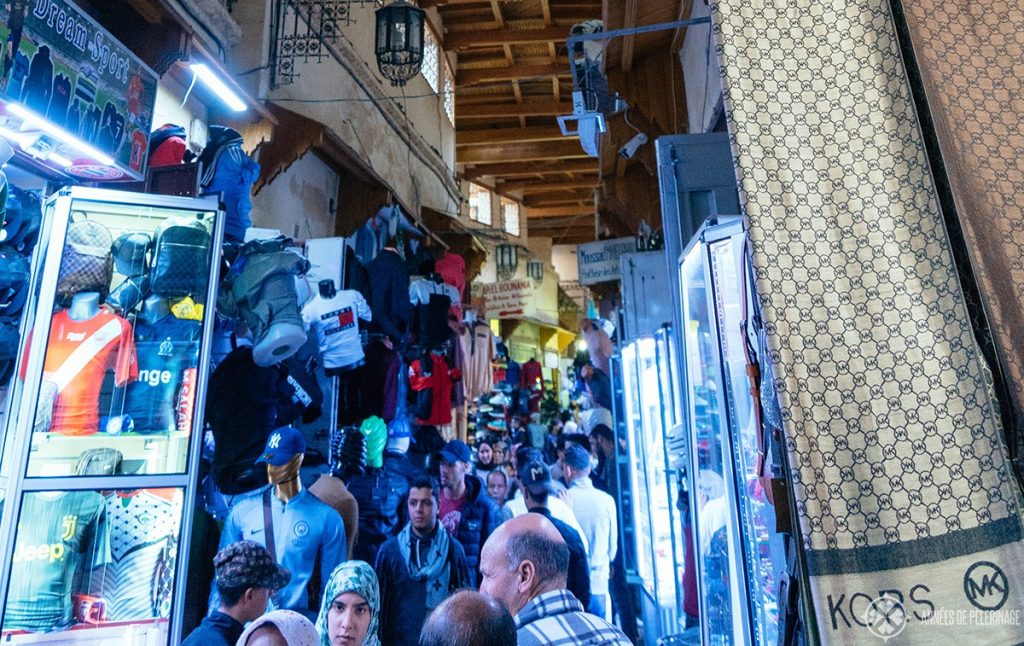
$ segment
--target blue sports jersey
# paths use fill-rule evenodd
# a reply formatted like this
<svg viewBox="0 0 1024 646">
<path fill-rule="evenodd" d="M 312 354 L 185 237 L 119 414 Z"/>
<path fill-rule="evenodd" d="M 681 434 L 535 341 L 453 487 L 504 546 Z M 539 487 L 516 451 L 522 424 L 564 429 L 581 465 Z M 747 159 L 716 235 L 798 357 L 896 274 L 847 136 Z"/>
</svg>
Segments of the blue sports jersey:
<svg viewBox="0 0 1024 646">
<path fill-rule="evenodd" d="M 141 321 L 136 324 L 135 335 L 138 371 L 138 379 L 127 386 L 123 413 L 132 417 L 135 432 L 146 433 L 166 432 L 176 429 L 176 399 L 186 370 L 196 366 L 201 331 L 199 322 L 179 319 L 172 315 L 168 315 L 150 325 Z"/>
<path fill-rule="evenodd" d="M 316 617 L 316 612 L 311 610 L 307 590 L 319 555 L 321 588 L 313 604 L 317 607 L 334 568 L 346 559 L 347 545 L 343 521 L 337 511 L 304 489 L 285 504 L 272 493 L 270 499 L 276 557 L 276 561 L 293 573 L 290 582 L 276 594 L 273 600 L 276 607 L 300 612 L 308 617 Z M 263 488 L 254 495 L 237 498 L 230 512 L 221 536 L 220 549 L 239 540 L 251 540 L 266 546 L 266 533 L 264 527 Z"/>
</svg>

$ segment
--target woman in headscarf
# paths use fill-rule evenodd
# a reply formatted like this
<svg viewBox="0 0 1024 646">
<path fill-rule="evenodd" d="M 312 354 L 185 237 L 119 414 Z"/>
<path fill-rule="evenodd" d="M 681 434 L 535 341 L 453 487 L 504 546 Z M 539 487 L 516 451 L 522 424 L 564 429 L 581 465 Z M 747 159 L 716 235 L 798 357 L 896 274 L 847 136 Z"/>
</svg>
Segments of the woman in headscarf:
<svg viewBox="0 0 1024 646">
<path fill-rule="evenodd" d="M 288 610 L 277 610 L 264 614 L 249 625 L 237 641 L 235 646 L 247 646 L 251 643 L 284 643 L 290 646 L 317 646 L 319 642 L 319 636 L 313 624 L 304 616 L 296 612 Z M 269 638 L 269 641 L 260 641 L 259 637 Z"/>
<path fill-rule="evenodd" d="M 321 646 L 380 646 L 377 632 L 380 607 L 379 585 L 376 575 L 370 565 L 362 561 L 341 562 L 334 570 L 327 585 L 316 624 L 316 628 L 319 633 Z"/>
<path fill-rule="evenodd" d="M 494 469 L 493 458 L 493 453 L 491 445 L 488 440 L 480 442 L 477 446 L 477 453 L 474 465 L 475 474 L 481 479 L 486 481 L 487 475 Z"/>
</svg>

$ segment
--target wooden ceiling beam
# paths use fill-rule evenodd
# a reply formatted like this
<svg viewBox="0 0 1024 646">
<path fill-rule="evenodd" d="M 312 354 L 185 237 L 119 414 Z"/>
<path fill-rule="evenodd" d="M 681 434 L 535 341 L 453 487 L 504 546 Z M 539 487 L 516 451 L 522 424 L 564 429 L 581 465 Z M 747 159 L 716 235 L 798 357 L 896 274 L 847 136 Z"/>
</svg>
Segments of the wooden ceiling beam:
<svg viewBox="0 0 1024 646">
<path fill-rule="evenodd" d="M 416 3 L 418 7 L 425 9 L 444 6 L 478 5 L 487 5 L 489 0 L 420 0 Z"/>
<path fill-rule="evenodd" d="M 519 30 L 503 29 L 499 30 L 468 32 L 451 32 L 445 36 L 443 50 L 448 51 L 455 51 L 471 47 L 490 46 L 509 44 L 523 44 L 565 41 L 568 36 L 569 28 L 564 26 L 555 26 L 537 29 Z"/>
<path fill-rule="evenodd" d="M 567 191 L 563 193 L 539 193 L 530 195 L 524 198 L 523 202 L 525 206 L 530 207 L 570 205 L 592 199 L 593 190 L 585 190 L 582 192 L 573 192 Z"/>
<path fill-rule="evenodd" d="M 532 127 L 471 130 L 460 129 L 456 133 L 456 144 L 460 147 L 526 142 L 555 141 L 563 141 L 567 139 L 557 126 L 534 126 Z"/>
<path fill-rule="evenodd" d="M 475 164 L 498 163 L 518 161 L 535 161 L 589 158 L 587 154 L 583 151 L 578 141 L 570 140 L 565 141 L 531 142 L 525 143 L 470 147 L 457 150 L 457 163 L 466 164 Z"/>
<path fill-rule="evenodd" d="M 567 206 L 545 207 L 526 207 L 527 218 L 532 221 L 539 219 L 555 217 L 564 217 L 589 214 L 594 214 L 594 207 L 591 205 L 587 206 Z"/>
<path fill-rule="evenodd" d="M 499 189 L 508 192 L 521 192 L 525 194 L 532 193 L 568 189 L 573 189 L 594 188 L 600 184 L 599 178 L 592 178 L 588 179 L 583 179 L 564 181 L 527 181 L 505 182 L 499 185 Z"/>
<path fill-rule="evenodd" d="M 634 49 L 636 38 L 635 34 L 629 34 L 624 37 L 621 52 L 621 61 L 622 69 L 627 72 L 632 69 L 634 54 Z M 625 0 L 624 17 L 623 28 L 630 29 L 636 26 L 639 7 L 639 0 Z"/>
<path fill-rule="evenodd" d="M 571 77 L 568 65 L 550 64 L 548 65 L 523 65 L 489 68 L 459 69 L 456 74 L 456 87 L 464 87 L 489 82 L 499 82 L 530 79 L 538 77 L 560 76 Z"/>
<path fill-rule="evenodd" d="M 485 176 L 508 177 L 523 177 L 570 173 L 595 173 L 599 170 L 596 160 L 573 160 L 550 164 L 539 164 L 532 162 L 516 162 L 478 165 L 465 169 L 462 174 L 465 179 L 470 180 Z"/>
<path fill-rule="evenodd" d="M 500 104 L 460 104 L 456 119 L 494 118 L 528 116 L 545 116 L 566 115 L 572 113 L 572 105 L 566 102 L 552 101 L 526 101 L 521 104 L 506 103 Z"/>
</svg>

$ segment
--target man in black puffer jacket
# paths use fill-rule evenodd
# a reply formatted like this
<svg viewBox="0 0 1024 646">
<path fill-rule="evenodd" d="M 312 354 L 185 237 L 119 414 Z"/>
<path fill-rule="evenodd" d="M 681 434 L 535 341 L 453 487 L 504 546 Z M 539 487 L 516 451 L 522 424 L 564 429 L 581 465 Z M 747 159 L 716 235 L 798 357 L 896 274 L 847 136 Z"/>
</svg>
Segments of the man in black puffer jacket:
<svg viewBox="0 0 1024 646">
<path fill-rule="evenodd" d="M 468 473 L 471 454 L 468 446 L 460 440 L 451 440 L 438 454 L 442 490 L 439 502 L 439 519 L 444 528 L 463 546 L 469 571 L 472 587 L 476 589 L 479 579 L 479 563 L 482 546 L 497 525 L 497 505 L 487 496 L 483 482 L 475 476 Z"/>
<path fill-rule="evenodd" d="M 409 445 L 409 437 L 392 438 L 388 440 L 383 459 L 383 467 L 379 469 L 367 468 L 365 474 L 351 478 L 347 484 L 349 490 L 357 500 L 359 512 L 358 534 L 351 558 L 374 564 L 380 546 L 389 538 L 397 534 L 407 519 L 404 507 L 409 488 L 409 482 L 422 473 L 409 462 L 405 454 Z"/>
</svg>

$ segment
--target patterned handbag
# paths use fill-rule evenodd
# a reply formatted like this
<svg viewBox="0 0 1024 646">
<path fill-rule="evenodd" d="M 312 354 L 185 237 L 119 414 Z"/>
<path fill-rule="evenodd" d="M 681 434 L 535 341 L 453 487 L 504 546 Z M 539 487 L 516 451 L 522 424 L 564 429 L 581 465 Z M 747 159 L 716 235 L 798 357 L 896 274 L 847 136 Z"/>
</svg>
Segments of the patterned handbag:
<svg viewBox="0 0 1024 646">
<path fill-rule="evenodd" d="M 57 302 L 62 306 L 68 306 L 73 295 L 83 292 L 98 292 L 102 301 L 110 290 L 113 272 L 113 260 L 111 251 L 113 240 L 111 233 L 105 226 L 93 221 L 86 220 L 73 223 L 69 226 L 62 258 L 57 288 Z"/>
</svg>

